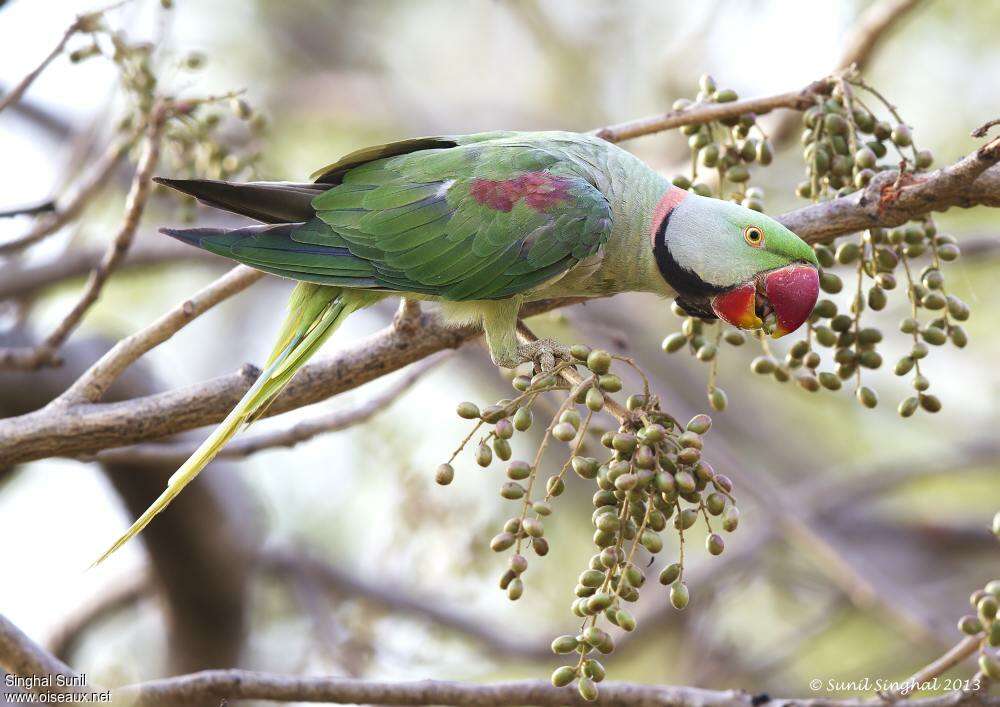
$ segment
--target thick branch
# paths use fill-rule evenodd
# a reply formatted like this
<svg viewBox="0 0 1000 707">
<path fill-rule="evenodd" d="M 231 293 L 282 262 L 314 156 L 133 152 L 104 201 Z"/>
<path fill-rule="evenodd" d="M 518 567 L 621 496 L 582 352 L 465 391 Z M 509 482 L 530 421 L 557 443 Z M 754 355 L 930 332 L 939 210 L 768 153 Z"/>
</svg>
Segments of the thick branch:
<svg viewBox="0 0 1000 707">
<path fill-rule="evenodd" d="M 966 208 L 978 205 L 999 207 L 1000 201 L 1000 139 L 995 139 L 953 165 L 925 174 L 900 173 L 894 170 L 879 173 L 865 189 L 850 195 L 805 207 L 781 216 L 778 220 L 808 242 L 814 243 L 873 227 L 894 227 L 930 212 L 943 211 L 955 206 Z"/>
<path fill-rule="evenodd" d="M 366 422 L 384 410 L 409 389 L 426 373 L 445 359 L 452 352 L 440 352 L 418 362 L 399 379 L 369 399 L 354 407 L 329 411 L 297 423 L 287 428 L 242 437 L 230 443 L 216 457 L 220 459 L 243 459 L 264 450 L 278 448 L 290 448 L 320 435 L 343 430 Z M 170 443 L 157 444 L 151 443 L 118 450 L 107 450 L 97 455 L 97 461 L 144 465 L 158 464 L 179 466 L 195 452 L 198 444 Z"/>
<path fill-rule="evenodd" d="M 95 402 L 101 399 L 111 384 L 134 362 L 144 354 L 170 338 L 193 320 L 219 303 L 244 290 L 265 276 L 263 272 L 239 265 L 140 331 L 119 341 L 112 349 L 93 365 L 66 391 L 55 401 L 55 405 L 72 405 L 84 402 Z"/>
<path fill-rule="evenodd" d="M 473 705 L 477 707 L 509 705 L 534 705 L 558 707 L 565 705 L 594 705 L 640 707 L 666 706 L 675 707 L 755 707 L 760 703 L 749 693 L 737 690 L 717 691 L 691 687 L 653 686 L 611 682 L 602 684 L 597 702 L 587 703 L 571 688 L 556 688 L 544 681 L 521 681 L 490 684 L 467 684 L 444 681 L 379 682 L 344 678 L 300 678 L 256 672 L 228 670 L 224 671 L 208 671 L 131 686 L 116 691 L 116 697 L 136 700 L 134 706 L 158 705 L 171 701 L 183 704 L 210 697 L 214 699 L 257 699 L 279 701 L 325 702 L 343 704 L 422 705 Z M 947 705 L 1000 705 L 1000 698 L 977 694 L 957 692 L 910 701 L 911 705 L 922 707 L 943 707 Z M 785 707 L 878 707 L 885 703 L 878 699 L 782 699 L 777 702 Z"/>
<path fill-rule="evenodd" d="M 24 676 L 33 676 L 57 675 L 72 677 L 76 675 L 74 671 L 35 643 L 16 626 L 5 617 L 0 614 L 0 669 L 13 675 Z"/>
<path fill-rule="evenodd" d="M 0 420 L 0 466 L 52 456 L 93 454 L 100 450 L 165 436 L 220 421 L 246 392 L 258 374 L 256 369 L 247 365 L 241 371 L 176 390 L 117 403 L 79 405 L 68 409 L 45 409 L 17 417 Z M 481 334 L 477 326 L 448 327 L 431 314 L 422 314 L 419 327 L 410 333 L 389 327 L 338 352 L 331 358 L 303 367 L 267 413 L 271 415 L 317 402 L 380 377 L 441 350 L 458 347 Z M 531 302 L 521 310 L 524 317 L 583 301 L 583 297 Z"/>
</svg>

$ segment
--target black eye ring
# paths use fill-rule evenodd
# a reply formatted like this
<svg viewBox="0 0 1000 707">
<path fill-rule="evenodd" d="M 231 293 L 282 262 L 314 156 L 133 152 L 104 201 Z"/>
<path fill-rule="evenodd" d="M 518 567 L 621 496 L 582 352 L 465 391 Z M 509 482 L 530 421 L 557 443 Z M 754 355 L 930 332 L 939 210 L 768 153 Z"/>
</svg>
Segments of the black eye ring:
<svg viewBox="0 0 1000 707">
<path fill-rule="evenodd" d="M 764 233 L 758 226 L 751 225 L 744 228 L 744 237 L 747 243 L 753 247 L 758 248 L 762 247 L 764 243 Z"/>
</svg>

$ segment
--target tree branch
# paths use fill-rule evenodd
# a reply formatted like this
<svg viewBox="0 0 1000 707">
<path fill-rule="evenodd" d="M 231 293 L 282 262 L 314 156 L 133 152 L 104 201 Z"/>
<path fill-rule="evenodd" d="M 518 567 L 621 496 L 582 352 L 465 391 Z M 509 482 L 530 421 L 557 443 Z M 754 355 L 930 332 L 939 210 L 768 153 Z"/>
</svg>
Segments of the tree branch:
<svg viewBox="0 0 1000 707">
<path fill-rule="evenodd" d="M 533 705 L 559 707 L 566 705 L 588 705 L 643 707 L 756 707 L 762 701 L 746 692 L 737 690 L 716 691 L 692 687 L 652 686 L 614 682 L 602 683 L 597 702 L 586 702 L 571 688 L 556 688 L 544 681 L 515 681 L 491 684 L 470 684 L 431 680 L 400 682 L 379 682 L 346 678 L 294 677 L 246 671 L 208 671 L 129 686 L 116 691 L 116 697 L 133 700 L 135 707 L 160 705 L 171 701 L 184 704 L 204 699 L 257 699 L 279 701 L 326 702 L 342 704 L 421 705 L 473 705 L 477 707 L 512 705 Z M 1000 705 L 1000 698 L 981 694 L 956 692 L 910 701 L 916 707 L 940 707 L 962 705 Z M 764 702 L 776 702 L 784 707 L 882 707 L 885 703 L 880 699 L 777 699 L 771 698 Z"/>
<path fill-rule="evenodd" d="M 239 372 L 164 393 L 136 398 L 127 402 L 78 405 L 68 409 L 48 408 L 17 417 L 0 420 L 0 466 L 52 456 L 93 454 L 100 450 L 156 438 L 218 422 L 237 403 L 259 374 L 255 367 L 245 366 Z M 304 366 L 266 414 L 271 415 L 317 402 L 380 377 L 441 350 L 458 347 L 480 335 L 478 326 L 451 327 L 442 323 L 433 314 L 421 314 L 420 326 L 410 332 L 388 327 L 337 352 L 331 358 Z M 528 303 L 521 309 L 524 317 L 582 301 L 586 298 L 564 298 Z"/>
<path fill-rule="evenodd" d="M 56 45 L 43 60 L 7 93 L 0 97 L 0 112 L 17 102 L 45 69 L 62 53 L 70 39 L 80 30 L 81 20 L 79 18 L 67 28 Z"/>
<path fill-rule="evenodd" d="M 761 115 L 780 108 L 802 111 L 815 104 L 815 96 L 828 93 L 832 85 L 829 79 L 820 79 L 800 90 L 770 96 L 746 99 L 725 103 L 699 103 L 683 109 L 603 127 L 593 131 L 594 135 L 613 143 L 689 125 L 703 124 L 727 118 L 737 117 L 747 113 Z"/>
<path fill-rule="evenodd" d="M 108 279 L 124 258 L 133 240 L 148 199 L 152 175 L 158 164 L 162 132 L 167 115 L 167 107 L 163 104 L 153 108 L 148 118 L 143 153 L 139 160 L 126 200 L 126 207 L 121 225 L 108 247 L 100 264 L 92 271 L 84 290 L 76 304 L 67 314 L 51 334 L 38 346 L 26 349 L 0 351 L 0 368 L 33 369 L 56 362 L 57 351 L 80 323 L 87 312 L 99 297 Z"/>
<path fill-rule="evenodd" d="M 346 429 L 366 422 L 387 408 L 430 370 L 448 358 L 450 351 L 443 351 L 417 362 L 399 379 L 369 399 L 354 407 L 329 411 L 297 423 L 287 428 L 242 437 L 230 443 L 216 457 L 221 459 L 243 459 L 264 450 L 282 447 L 290 448 L 321 435 Z M 156 444 L 151 443 L 117 450 L 107 450 L 96 455 L 97 461 L 145 465 L 150 464 L 180 465 L 197 450 L 197 444 L 172 443 Z"/>
<path fill-rule="evenodd" d="M 867 66 L 878 48 L 899 22 L 922 2 L 922 0 L 876 0 L 859 17 L 855 25 L 850 29 L 844 42 L 844 49 L 833 70 L 840 71 L 853 65 L 862 70 Z M 786 113 L 777 118 L 769 130 L 774 145 L 784 145 L 795 133 L 800 123 L 794 114 Z"/>
<path fill-rule="evenodd" d="M 0 669 L 17 676 L 47 675 L 73 677 L 77 675 L 73 670 L 35 643 L 16 626 L 0 613 Z"/>
<path fill-rule="evenodd" d="M 104 251 L 88 247 L 61 254 L 50 261 L 39 264 L 27 264 L 5 265 L 0 283 L 0 300 L 31 297 L 44 289 L 87 274 L 100 264 Z M 175 242 L 159 242 L 154 246 L 138 246 L 130 250 L 125 260 L 119 267 L 119 272 L 129 269 L 184 262 L 202 263 L 214 266 L 231 266 L 233 262 L 201 250 Z"/>
<path fill-rule="evenodd" d="M 0 96 L 0 112 L 12 105 L 17 103 L 38 77 L 64 50 L 69 40 L 79 32 L 91 31 L 96 21 L 106 13 L 116 9 L 130 0 L 119 0 L 114 3 L 97 10 L 78 15 L 74 21 L 64 32 L 58 43 L 42 61 L 7 93 Z"/>
<path fill-rule="evenodd" d="M 0 243 L 0 256 L 10 256 L 44 239 L 75 219 L 106 184 L 127 153 L 133 139 L 129 138 L 112 144 L 93 164 L 88 175 L 81 180 L 72 196 L 63 204 L 36 220 L 27 232 L 16 239 Z"/>
<path fill-rule="evenodd" d="M 43 458 L 47 456 L 91 454 L 106 448 L 147 440 L 219 421 L 248 388 L 257 371 L 246 369 L 242 372 L 155 396 L 115 404 L 78 406 L 62 413 L 54 409 L 0 422 L 0 464 Z M 956 206 L 1000 205 L 1000 137 L 957 163 L 929 174 L 886 172 L 879 174 L 865 190 L 842 198 L 808 206 L 778 218 L 810 243 L 876 226 L 891 227 L 932 211 Z M 273 414 L 317 401 L 377 377 L 437 351 L 458 346 L 479 334 L 477 327 L 448 328 L 421 313 L 417 328 L 410 330 L 416 319 L 408 315 L 400 319 L 407 327 L 390 328 L 342 352 L 329 362 L 304 367 L 269 412 Z M 615 139 L 642 134 L 650 127 L 648 120 L 607 128 Z M 531 303 L 524 309 L 528 315 L 582 300 L 576 299 Z M 715 119 L 704 112 L 717 106 L 704 106 L 689 110 L 685 120 Z M 675 124 L 660 121 L 658 130 Z"/>
<path fill-rule="evenodd" d="M 133 363 L 144 354 L 167 340 L 192 321 L 219 303 L 246 289 L 251 285 L 264 277 L 264 273 L 244 265 L 239 265 L 140 331 L 119 341 L 111 350 L 95 363 L 68 389 L 53 402 L 55 406 L 67 406 L 87 402 L 96 402 L 101 399 L 112 383 Z"/>
<path fill-rule="evenodd" d="M 808 242 L 813 243 L 874 227 L 893 227 L 930 212 L 943 211 L 956 206 L 964 208 L 980 205 L 1000 207 L 1000 138 L 996 138 L 956 163 L 930 173 L 902 173 L 892 170 L 879 173 L 865 189 L 843 197 L 811 205 L 783 215 L 778 220 Z"/>
<path fill-rule="evenodd" d="M 56 206 L 53 200 L 46 200 L 41 202 L 33 204 L 27 206 L 17 207 L 0 211 L 0 218 L 9 218 L 28 215 L 29 216 L 52 213 L 56 210 Z"/>
</svg>

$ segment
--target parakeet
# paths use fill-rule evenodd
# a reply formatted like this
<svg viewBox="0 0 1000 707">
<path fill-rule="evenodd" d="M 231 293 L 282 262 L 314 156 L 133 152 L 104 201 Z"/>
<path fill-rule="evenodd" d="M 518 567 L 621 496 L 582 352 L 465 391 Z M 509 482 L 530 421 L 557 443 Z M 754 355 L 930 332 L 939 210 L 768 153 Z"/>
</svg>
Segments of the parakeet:
<svg viewBox="0 0 1000 707">
<path fill-rule="evenodd" d="M 241 428 L 259 416 L 299 369 L 350 314 L 390 295 L 441 302 L 443 315 L 451 322 L 481 321 L 493 360 L 506 368 L 534 359 L 553 344 L 519 345 L 515 332 L 519 308 L 526 301 L 556 297 L 602 296 L 635 290 L 673 297 L 688 314 L 708 319 L 720 318 L 740 328 L 758 328 L 772 314 L 774 337 L 797 329 L 811 313 L 818 294 L 817 259 L 811 247 L 774 219 L 730 202 L 704 197 L 679 189 L 627 151 L 594 136 L 565 132 L 497 132 L 414 139 L 359 150 L 316 172 L 312 183 L 261 182 L 241 184 L 207 180 L 156 180 L 211 205 L 264 223 L 242 228 L 162 229 L 166 235 L 267 272 L 298 281 L 277 343 L 258 380 L 232 412 L 170 480 L 166 490 L 100 560 L 141 531 Z"/>
</svg>

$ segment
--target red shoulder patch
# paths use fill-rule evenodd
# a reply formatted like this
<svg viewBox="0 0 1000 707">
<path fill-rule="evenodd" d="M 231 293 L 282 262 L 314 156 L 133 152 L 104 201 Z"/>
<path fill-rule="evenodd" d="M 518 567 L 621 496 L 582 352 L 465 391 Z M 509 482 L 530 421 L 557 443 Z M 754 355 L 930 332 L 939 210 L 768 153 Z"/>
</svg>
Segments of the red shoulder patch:
<svg viewBox="0 0 1000 707">
<path fill-rule="evenodd" d="M 536 211 L 544 211 L 558 203 L 569 199 L 568 191 L 572 180 L 540 171 L 523 173 L 517 177 L 505 180 L 475 179 L 470 183 L 470 195 L 480 204 L 495 210 L 505 212 L 511 211 L 518 201 L 523 200 L 528 207 Z"/>
</svg>

